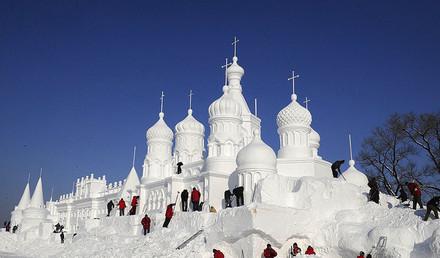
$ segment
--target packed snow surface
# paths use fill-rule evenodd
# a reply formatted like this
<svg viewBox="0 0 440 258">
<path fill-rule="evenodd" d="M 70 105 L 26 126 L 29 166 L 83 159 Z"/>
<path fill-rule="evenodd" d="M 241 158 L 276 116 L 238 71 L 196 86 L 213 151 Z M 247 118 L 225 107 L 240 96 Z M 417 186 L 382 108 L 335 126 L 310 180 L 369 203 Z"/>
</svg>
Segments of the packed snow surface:
<svg viewBox="0 0 440 258">
<path fill-rule="evenodd" d="M 362 187 L 335 179 L 307 177 L 297 178 L 289 178 L 277 175 L 270 175 L 258 183 L 255 195 L 255 202 L 247 206 L 222 210 L 218 213 L 200 212 L 176 212 L 168 228 L 162 228 L 163 213 L 149 214 L 153 221 L 152 232 L 146 236 L 141 235 L 141 215 L 120 217 L 108 217 L 86 221 L 72 240 L 72 234 L 66 234 L 66 243 L 60 244 L 59 235 L 54 233 L 49 240 L 18 241 L 18 235 L 0 231 L 0 257 L 177 257 L 212 257 L 212 248 L 220 249 L 228 257 L 260 257 L 268 242 L 279 253 L 278 257 L 288 257 L 289 249 L 295 241 L 304 251 L 308 245 L 313 246 L 318 257 L 355 257 L 360 251 L 373 252 L 373 257 L 388 257 L 415 258 L 440 257 L 440 220 L 421 221 L 425 210 L 414 210 L 401 206 L 393 196 L 381 195 L 381 205 L 367 201 L 368 188 Z M 202 228 L 202 233 L 180 250 L 175 249 Z M 386 248 L 373 248 L 381 236 L 387 237 Z"/>
</svg>

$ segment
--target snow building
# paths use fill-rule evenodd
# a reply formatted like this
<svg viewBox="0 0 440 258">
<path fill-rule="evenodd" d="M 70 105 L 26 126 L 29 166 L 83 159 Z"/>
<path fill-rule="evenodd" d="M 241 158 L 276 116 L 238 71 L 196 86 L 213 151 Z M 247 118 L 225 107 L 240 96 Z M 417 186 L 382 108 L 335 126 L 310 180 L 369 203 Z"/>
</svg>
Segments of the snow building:
<svg viewBox="0 0 440 258">
<path fill-rule="evenodd" d="M 257 182 L 269 175 L 278 174 L 293 178 L 305 176 L 324 177 L 331 177 L 331 164 L 319 156 L 320 136 L 311 126 L 312 114 L 297 101 L 297 96 L 294 91 L 287 106 L 280 111 L 276 117 L 280 146 L 277 153 L 261 139 L 261 119 L 251 112 L 244 96 L 241 81 L 246 71 L 238 64 L 238 57 L 234 54 L 232 64 L 225 64 L 225 82 L 222 88 L 222 95 L 208 107 L 209 119 L 209 134 L 205 145 L 205 126 L 197 120 L 190 103 L 186 117 L 175 125 L 174 131 L 167 125 L 162 92 L 161 106 L 157 122 L 145 132 L 147 149 L 140 179 L 133 165 L 125 180 L 108 184 L 104 176 L 95 178 L 93 174 L 77 180 L 71 192 L 60 196 L 59 200 L 47 202 L 46 207 L 50 212 L 50 218 L 64 225 L 66 230 L 75 230 L 84 220 L 103 217 L 107 215 L 106 203 L 113 199 L 115 206 L 111 215 L 115 214 L 117 209 L 116 205 L 120 198 L 124 198 L 129 209 L 132 196 L 139 196 L 138 214 L 157 212 L 164 212 L 167 204 L 177 202 L 177 208 L 180 209 L 180 193 L 186 188 L 190 193 L 193 187 L 201 192 L 201 201 L 219 210 L 225 207 L 224 192 L 241 185 L 244 189 L 245 204 L 253 201 Z M 23 205 L 19 204 L 13 214 L 19 214 Z M 179 166 L 182 173 L 176 173 Z M 295 76 L 292 79 L 294 89 Z M 26 195 L 22 198 L 26 203 Z"/>
</svg>

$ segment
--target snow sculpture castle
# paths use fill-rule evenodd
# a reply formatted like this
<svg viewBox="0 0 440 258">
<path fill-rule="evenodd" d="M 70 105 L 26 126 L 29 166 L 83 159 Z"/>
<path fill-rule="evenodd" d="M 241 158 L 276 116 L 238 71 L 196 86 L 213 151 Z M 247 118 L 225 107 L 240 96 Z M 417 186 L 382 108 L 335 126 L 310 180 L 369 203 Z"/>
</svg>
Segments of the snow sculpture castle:
<svg viewBox="0 0 440 258">
<path fill-rule="evenodd" d="M 201 193 L 201 200 L 217 209 L 225 208 L 224 191 L 240 186 L 244 187 L 245 204 L 252 202 L 252 197 L 257 182 L 269 175 L 276 174 L 291 177 L 311 176 L 318 177 L 331 177 L 330 163 L 322 159 L 318 154 L 320 143 L 320 135 L 311 127 L 312 116 L 309 110 L 298 103 L 294 90 L 295 74 L 291 77 L 293 90 L 289 104 L 278 113 L 276 121 L 278 128 L 280 147 L 276 156 L 272 148 L 264 143 L 261 136 L 261 119 L 251 112 L 243 94 L 241 80 L 245 71 L 238 63 L 238 59 L 235 49 L 232 63 L 225 65 L 225 82 L 222 95 L 209 106 L 209 135 L 207 139 L 207 154 L 205 158 L 205 127 L 193 115 L 191 104 L 191 93 L 188 115 L 175 126 L 175 132 L 167 125 L 163 108 L 163 92 L 161 98 L 161 107 L 158 120 L 146 133 L 147 152 L 143 164 L 143 170 L 141 180 L 133 166 L 124 182 L 107 185 L 105 176 L 96 179 L 92 173 L 89 177 L 78 179 L 72 192 L 61 196 L 58 201 L 46 203 L 53 220 L 65 225 L 66 230 L 73 230 L 84 220 L 106 216 L 106 203 L 110 200 L 117 201 L 120 197 L 124 198 L 128 206 L 132 196 L 140 196 L 137 213 L 142 214 L 146 212 L 163 212 L 167 204 L 174 202 L 177 195 L 184 189 L 190 190 L 195 186 Z M 28 197 L 24 196 L 14 213 L 18 223 Z M 182 173 L 176 174 L 178 162 L 182 163 Z M 29 195 L 28 187 L 24 190 Z M 25 218 L 27 212 L 23 212 Z"/>
</svg>

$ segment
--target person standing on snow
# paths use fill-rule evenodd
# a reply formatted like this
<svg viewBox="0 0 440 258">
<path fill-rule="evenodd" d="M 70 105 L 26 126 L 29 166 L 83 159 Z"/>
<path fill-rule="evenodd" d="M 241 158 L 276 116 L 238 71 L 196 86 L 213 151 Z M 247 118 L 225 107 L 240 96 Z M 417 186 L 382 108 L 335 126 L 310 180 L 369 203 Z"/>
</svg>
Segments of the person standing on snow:
<svg viewBox="0 0 440 258">
<path fill-rule="evenodd" d="M 440 200 L 440 196 L 436 196 L 427 202 L 427 210 L 424 219 L 424 221 L 427 221 L 431 212 L 432 210 L 434 214 L 436 219 L 439 219 L 439 215 L 438 212 L 440 211 L 439 208 Z"/>
<path fill-rule="evenodd" d="M 273 258 L 277 256 L 277 252 L 272 248 L 270 244 L 267 244 L 267 248 L 264 250 L 263 255 L 266 258 Z"/>
<path fill-rule="evenodd" d="M 193 211 L 198 211 L 199 209 L 200 193 L 194 186 L 191 194 L 191 200 L 193 207 Z"/>
<path fill-rule="evenodd" d="M 65 243 L 64 242 L 64 233 L 62 230 L 60 234 L 61 244 Z"/>
<path fill-rule="evenodd" d="M 232 194 L 230 190 L 229 189 L 225 191 L 224 194 L 225 204 L 225 208 L 231 208 L 232 206 L 232 202 L 231 198 L 233 194 Z"/>
<path fill-rule="evenodd" d="M 370 181 L 369 179 L 368 186 L 370 187 L 369 196 L 369 201 L 372 201 L 377 203 L 378 205 L 379 203 L 379 190 L 376 178 L 374 176 Z"/>
<path fill-rule="evenodd" d="M 213 254 L 214 254 L 213 258 L 224 258 L 224 254 L 219 250 L 215 249 L 213 249 Z"/>
<path fill-rule="evenodd" d="M 345 161 L 346 160 L 338 160 L 332 164 L 331 167 L 331 168 L 333 175 L 334 178 L 338 178 L 338 175 L 341 174 L 340 168 L 341 166 Z"/>
<path fill-rule="evenodd" d="M 143 225 L 143 231 L 145 237 L 146 233 L 150 233 L 150 228 L 151 220 L 148 216 L 147 213 L 144 218 L 141 221 L 142 227 Z"/>
<path fill-rule="evenodd" d="M 305 250 L 305 255 L 316 255 L 316 254 L 313 248 L 309 245 L 307 248 L 306 252 Z"/>
<path fill-rule="evenodd" d="M 130 210 L 130 215 L 135 215 L 136 213 L 136 211 L 138 196 L 133 196 L 131 203 L 132 208 Z"/>
<path fill-rule="evenodd" d="M 236 203 L 237 207 L 242 206 L 240 205 L 244 205 L 244 195 L 243 197 L 244 187 L 242 186 L 238 187 L 237 187 L 233 189 L 233 194 L 235 195 L 236 199 Z"/>
<path fill-rule="evenodd" d="M 112 200 L 110 200 L 107 204 L 107 210 L 108 212 L 107 217 L 109 217 L 111 212 L 115 205 L 114 204 Z"/>
<path fill-rule="evenodd" d="M 173 204 L 169 204 L 167 207 L 165 214 L 165 220 L 163 226 L 167 228 L 170 222 L 174 212 L 173 211 L 173 207 L 175 204 L 174 202 Z"/>
<path fill-rule="evenodd" d="M 402 203 L 407 201 L 408 200 L 408 196 L 406 192 L 402 186 L 400 188 L 400 194 L 397 198 L 401 200 Z"/>
<path fill-rule="evenodd" d="M 125 214 L 125 210 L 126 206 L 125 202 L 123 198 L 121 198 L 118 204 L 119 210 L 119 214 L 120 216 L 124 216 Z"/>
<path fill-rule="evenodd" d="M 418 205 L 419 203 L 420 208 L 423 209 L 423 204 L 421 200 L 421 190 L 418 184 L 416 183 L 412 183 L 406 182 L 406 186 L 408 187 L 409 191 L 413 197 L 413 209 L 416 210 L 417 203 Z"/>
<path fill-rule="evenodd" d="M 358 255 L 357 258 L 364 258 L 364 254 L 365 255 L 363 251 L 360 251 L 359 257 Z"/>
<path fill-rule="evenodd" d="M 181 194 L 181 201 L 182 211 L 186 212 L 187 211 L 188 203 L 188 198 L 189 194 L 187 190 L 185 189 L 184 189 Z"/>
<path fill-rule="evenodd" d="M 301 250 L 298 246 L 296 242 L 295 242 L 292 247 L 291 252 L 292 255 L 295 256 L 299 255 L 301 254 Z"/>
</svg>

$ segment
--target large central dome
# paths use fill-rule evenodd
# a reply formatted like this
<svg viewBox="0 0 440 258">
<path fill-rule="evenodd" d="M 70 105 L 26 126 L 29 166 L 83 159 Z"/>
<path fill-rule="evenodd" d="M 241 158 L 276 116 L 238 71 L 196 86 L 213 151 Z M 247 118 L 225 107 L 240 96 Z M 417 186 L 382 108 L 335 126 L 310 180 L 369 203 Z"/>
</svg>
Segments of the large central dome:
<svg viewBox="0 0 440 258">
<path fill-rule="evenodd" d="M 262 141 L 259 133 L 256 129 L 254 132 L 254 139 L 246 146 L 238 152 L 236 160 L 237 166 L 237 170 L 248 169 L 255 169 L 276 170 L 277 158 L 275 153 L 272 148 Z"/>
<path fill-rule="evenodd" d="M 228 86 L 224 86 L 223 89 L 224 94 L 218 99 L 212 103 L 209 107 L 209 112 L 210 118 L 221 117 L 233 117 L 238 118 L 241 116 L 242 112 L 240 104 L 232 98 L 232 97 L 228 92 L 229 89 Z"/>
</svg>

